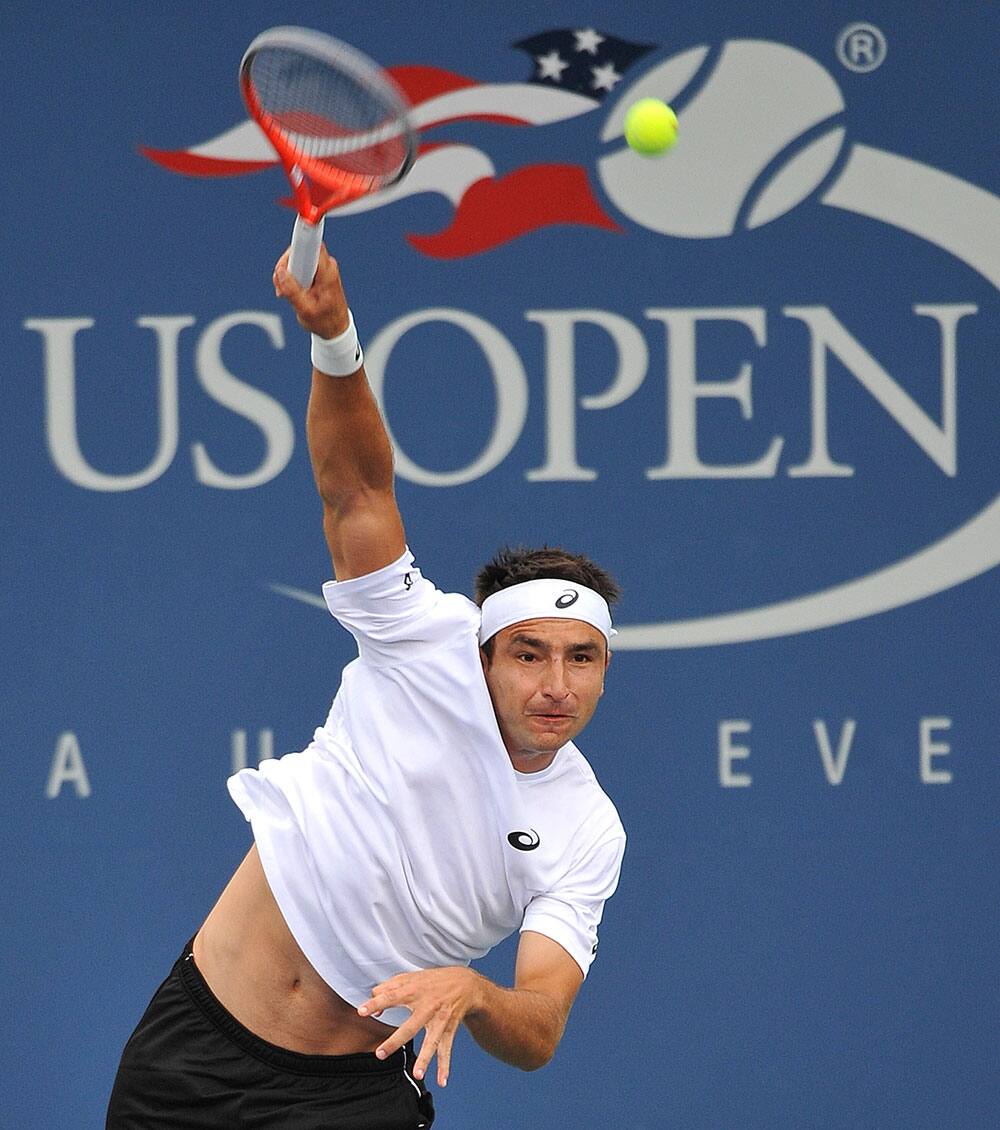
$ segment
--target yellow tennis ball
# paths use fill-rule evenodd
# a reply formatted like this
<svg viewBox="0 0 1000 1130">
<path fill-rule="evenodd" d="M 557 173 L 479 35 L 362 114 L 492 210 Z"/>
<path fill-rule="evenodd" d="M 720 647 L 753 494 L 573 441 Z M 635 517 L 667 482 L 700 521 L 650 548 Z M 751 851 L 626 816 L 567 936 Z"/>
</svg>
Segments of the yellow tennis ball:
<svg viewBox="0 0 1000 1130">
<path fill-rule="evenodd" d="M 625 116 L 624 131 L 627 142 L 631 149 L 640 154 L 650 156 L 663 154 L 673 147 L 677 139 L 678 125 L 677 118 L 671 107 L 659 99 L 648 97 L 639 100 L 630 107 Z"/>
</svg>

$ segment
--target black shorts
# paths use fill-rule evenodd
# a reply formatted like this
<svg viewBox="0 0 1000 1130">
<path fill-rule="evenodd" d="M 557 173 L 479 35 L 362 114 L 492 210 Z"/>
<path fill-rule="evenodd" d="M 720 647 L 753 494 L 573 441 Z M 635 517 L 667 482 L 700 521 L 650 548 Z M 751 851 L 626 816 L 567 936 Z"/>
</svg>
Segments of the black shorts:
<svg viewBox="0 0 1000 1130">
<path fill-rule="evenodd" d="M 189 944 L 155 995 L 124 1049 L 108 1108 L 106 1130 L 267 1130 L 416 1130 L 430 1126 L 434 1118 L 432 1095 L 411 1075 L 414 1054 L 412 1042 L 382 1062 L 372 1053 L 330 1056 L 300 1054 L 263 1041 L 238 1022 L 216 999 L 195 965 Z"/>
</svg>

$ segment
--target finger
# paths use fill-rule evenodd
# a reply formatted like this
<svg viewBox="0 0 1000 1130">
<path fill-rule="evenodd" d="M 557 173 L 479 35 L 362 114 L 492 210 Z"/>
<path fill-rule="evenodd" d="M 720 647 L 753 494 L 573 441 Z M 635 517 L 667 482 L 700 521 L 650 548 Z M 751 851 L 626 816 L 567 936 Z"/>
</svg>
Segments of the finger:
<svg viewBox="0 0 1000 1130">
<path fill-rule="evenodd" d="M 420 1080 L 424 1077 L 432 1059 L 448 1027 L 450 1016 L 450 1012 L 440 1012 L 425 1025 L 426 1033 L 414 1069 L 414 1077 Z"/>
<path fill-rule="evenodd" d="M 405 985 L 405 979 L 404 975 L 396 975 L 382 982 L 375 985 L 371 991 L 371 995 L 374 996 L 400 989 Z"/>
<path fill-rule="evenodd" d="M 286 252 L 279 260 L 275 268 L 273 278 L 278 296 L 287 298 L 293 301 L 306 292 L 306 288 L 301 287 L 288 268 L 289 252 Z"/>
<path fill-rule="evenodd" d="M 282 297 L 281 285 L 287 272 L 287 266 L 290 249 L 277 260 L 272 275 L 272 280 L 275 290 L 276 296 Z"/>
<path fill-rule="evenodd" d="M 371 996 L 358 1007 L 358 1013 L 362 1016 L 379 1016 L 385 1009 L 401 1002 L 401 998 L 396 991 L 401 988 L 399 975 L 372 987 Z"/>
<path fill-rule="evenodd" d="M 421 1022 L 412 1018 L 395 1030 L 376 1050 L 376 1056 L 380 1059 L 385 1059 L 411 1040 L 423 1026 Z"/>
<path fill-rule="evenodd" d="M 332 255 L 329 254 L 325 244 L 321 244 L 320 253 L 317 269 L 317 275 L 322 274 L 325 278 L 329 273 L 332 277 L 337 274 L 339 270 L 337 262 Z"/>
<path fill-rule="evenodd" d="M 446 1087 L 450 1073 L 452 1048 L 459 1021 L 455 1020 L 447 1026 L 439 1042 L 437 1049 L 438 1066 L 437 1075 L 438 1086 Z"/>
<path fill-rule="evenodd" d="M 372 996 L 358 1007 L 358 1012 L 360 1016 L 379 1015 L 387 1008 L 398 1002 L 391 996 L 387 993 L 382 993 L 374 992 Z"/>
<path fill-rule="evenodd" d="M 429 1028 L 420 1049 L 413 1071 L 414 1079 L 423 1080 L 438 1045 L 439 1035 L 433 1035 Z"/>
</svg>

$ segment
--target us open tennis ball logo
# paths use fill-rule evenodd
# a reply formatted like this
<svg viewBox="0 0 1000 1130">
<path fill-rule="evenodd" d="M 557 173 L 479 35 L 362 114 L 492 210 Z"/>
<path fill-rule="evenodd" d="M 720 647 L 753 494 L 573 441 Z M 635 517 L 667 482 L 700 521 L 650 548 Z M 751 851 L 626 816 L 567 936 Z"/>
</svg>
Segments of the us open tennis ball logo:
<svg viewBox="0 0 1000 1130">
<path fill-rule="evenodd" d="M 611 113 L 600 136 L 604 142 L 622 138 L 622 147 L 598 161 L 598 174 L 608 199 L 621 213 L 648 229 L 672 236 L 699 238 L 727 236 L 741 227 L 756 228 L 785 214 L 806 198 L 822 183 L 840 154 L 845 130 L 832 119 L 845 110 L 841 92 L 831 75 L 810 57 L 786 45 L 763 41 L 729 41 L 723 46 L 707 77 L 703 71 L 710 49 L 699 46 L 665 61 L 629 87 Z M 630 106 L 644 96 L 682 107 L 678 115 L 684 140 L 665 161 L 652 161 L 630 150 L 624 141 L 624 120 Z"/>
</svg>

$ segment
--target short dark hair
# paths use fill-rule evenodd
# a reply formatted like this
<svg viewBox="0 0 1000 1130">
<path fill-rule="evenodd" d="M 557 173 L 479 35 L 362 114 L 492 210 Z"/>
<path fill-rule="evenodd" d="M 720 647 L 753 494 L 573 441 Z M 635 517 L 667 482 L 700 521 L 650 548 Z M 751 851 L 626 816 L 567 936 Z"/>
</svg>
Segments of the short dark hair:
<svg viewBox="0 0 1000 1130">
<path fill-rule="evenodd" d="M 575 582 L 596 591 L 611 605 L 620 598 L 620 588 L 613 576 L 586 556 L 570 553 L 562 548 L 545 545 L 540 548 L 514 547 L 504 546 L 480 570 L 475 579 L 475 601 L 480 607 L 487 597 L 510 586 L 532 580 L 548 578 Z"/>
</svg>

